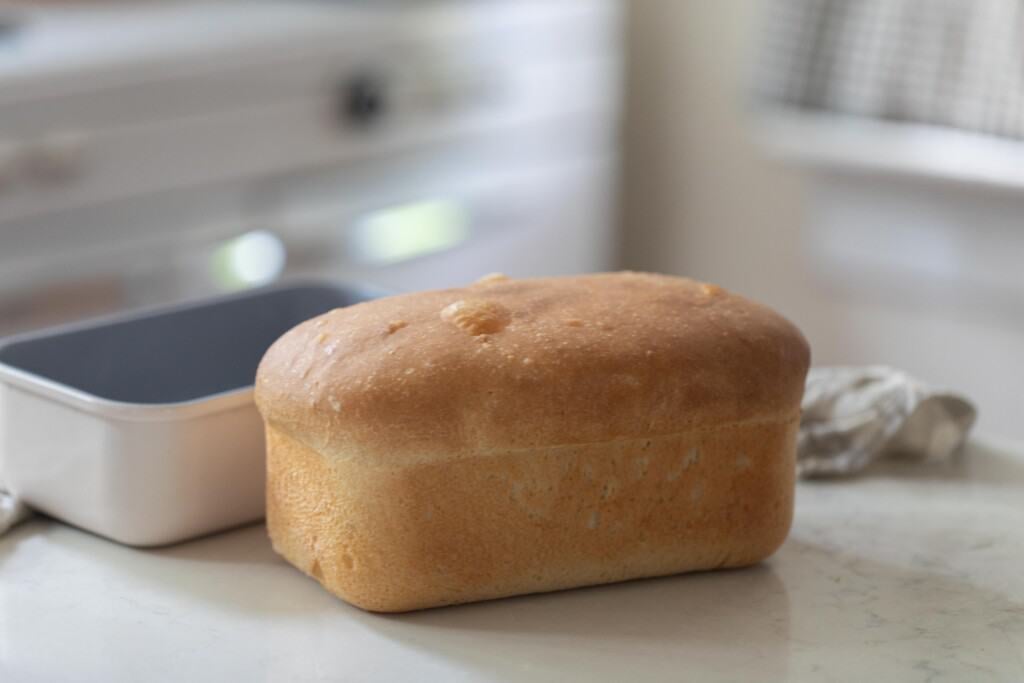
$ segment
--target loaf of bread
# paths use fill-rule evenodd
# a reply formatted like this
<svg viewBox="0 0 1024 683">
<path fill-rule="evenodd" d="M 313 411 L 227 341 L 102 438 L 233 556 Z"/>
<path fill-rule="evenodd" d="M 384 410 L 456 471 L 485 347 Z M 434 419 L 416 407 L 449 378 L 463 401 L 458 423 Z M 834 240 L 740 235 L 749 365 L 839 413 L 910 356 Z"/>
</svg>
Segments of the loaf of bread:
<svg viewBox="0 0 1024 683">
<path fill-rule="evenodd" d="M 289 330 L 266 354 L 258 371 L 255 399 L 265 421 L 267 441 L 267 523 L 276 551 L 342 599 L 368 610 L 393 612 L 682 572 L 753 564 L 774 553 L 788 533 L 793 511 L 795 438 L 810 350 L 798 329 L 771 310 L 709 284 L 659 275 L 621 273 L 519 281 L 493 275 L 465 288 L 400 295 L 332 311 Z"/>
</svg>

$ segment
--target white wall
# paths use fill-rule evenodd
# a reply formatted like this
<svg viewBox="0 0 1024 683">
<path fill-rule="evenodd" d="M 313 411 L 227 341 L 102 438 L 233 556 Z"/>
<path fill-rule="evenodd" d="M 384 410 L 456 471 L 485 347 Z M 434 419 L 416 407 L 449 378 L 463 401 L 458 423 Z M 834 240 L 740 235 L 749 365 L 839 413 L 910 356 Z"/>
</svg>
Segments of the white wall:
<svg viewBox="0 0 1024 683">
<path fill-rule="evenodd" d="M 625 184 L 623 203 L 623 265 L 708 279 L 775 307 L 800 325 L 812 344 L 815 363 L 886 363 L 905 368 L 927 380 L 963 391 L 978 401 L 981 411 L 980 430 L 1024 439 L 1024 315 L 993 307 L 982 315 L 960 305 L 948 304 L 937 294 L 923 304 L 894 290 L 887 296 L 868 286 L 869 273 L 844 285 L 823 276 L 807 255 L 807 231 L 814 226 L 809 207 L 815 194 L 800 173 L 766 157 L 752 137 L 741 99 L 745 65 L 756 20 L 756 0 L 637 0 L 630 3 L 629 54 Z"/>
<path fill-rule="evenodd" d="M 708 279 L 772 305 L 799 323 L 815 347 L 818 361 L 835 362 L 833 327 L 801 264 L 801 226 L 804 220 L 804 184 L 799 174 L 764 156 L 752 139 L 741 99 L 742 81 L 756 8 L 754 0 L 681 1 L 641 0 L 630 4 L 629 55 L 623 245 L 624 265 Z"/>
<path fill-rule="evenodd" d="M 781 305 L 790 298 L 794 277 L 787 272 L 796 249 L 802 210 L 803 187 L 797 175 L 762 157 L 749 137 L 739 94 L 753 4 L 750 0 L 699 1 L 641 0 L 631 3 L 630 52 L 626 142 L 625 249 L 627 263 L 701 277 L 715 277 L 724 284 Z M 743 248 L 728 248 L 733 240 Z"/>
</svg>

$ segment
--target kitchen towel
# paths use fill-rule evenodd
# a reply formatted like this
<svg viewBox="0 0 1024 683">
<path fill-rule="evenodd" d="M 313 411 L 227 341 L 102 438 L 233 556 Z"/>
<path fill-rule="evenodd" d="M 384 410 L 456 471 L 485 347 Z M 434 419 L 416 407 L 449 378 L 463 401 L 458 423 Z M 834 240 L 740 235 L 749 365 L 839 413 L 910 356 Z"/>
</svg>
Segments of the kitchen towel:
<svg viewBox="0 0 1024 683">
<path fill-rule="evenodd" d="M 804 395 L 797 452 L 798 472 L 804 478 L 849 475 L 863 470 L 873 462 L 885 457 L 901 457 L 923 462 L 948 458 L 962 446 L 976 418 L 976 409 L 968 399 L 955 393 L 936 390 L 902 371 L 882 366 L 865 367 L 817 367 L 810 370 Z"/>
</svg>

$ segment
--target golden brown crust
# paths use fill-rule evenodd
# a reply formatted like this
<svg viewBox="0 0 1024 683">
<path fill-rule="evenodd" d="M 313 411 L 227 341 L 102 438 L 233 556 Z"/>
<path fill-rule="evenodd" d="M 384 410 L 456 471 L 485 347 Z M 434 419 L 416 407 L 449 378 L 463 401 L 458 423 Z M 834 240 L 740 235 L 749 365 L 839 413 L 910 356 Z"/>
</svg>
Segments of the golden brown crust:
<svg viewBox="0 0 1024 683">
<path fill-rule="evenodd" d="M 396 296 L 333 311 L 296 327 L 275 343 L 259 366 L 255 399 L 267 422 L 280 432 L 330 458 L 363 460 L 375 465 L 441 462 L 503 451 L 636 439 L 677 434 L 692 428 L 796 416 L 810 355 L 800 331 L 769 309 L 715 287 L 682 278 L 634 273 L 620 273 L 520 281 L 491 277 L 469 287 Z"/>
<path fill-rule="evenodd" d="M 685 571 L 752 564 L 772 553 L 785 538 L 792 518 L 795 434 L 809 351 L 799 331 L 772 311 L 712 286 L 677 278 L 629 273 L 515 282 L 495 276 L 468 288 L 394 297 L 333 312 L 296 327 L 273 346 L 260 366 L 255 397 L 268 425 L 268 528 L 276 550 L 341 598 L 372 611 L 398 611 Z"/>
<path fill-rule="evenodd" d="M 793 512 L 794 446 L 797 418 L 696 428 L 666 437 L 504 452 L 498 457 L 391 466 L 356 458 L 328 458 L 272 427 L 268 428 L 268 527 L 275 549 L 337 596 L 367 610 L 393 612 L 688 571 L 754 564 L 772 553 L 787 536 Z"/>
</svg>

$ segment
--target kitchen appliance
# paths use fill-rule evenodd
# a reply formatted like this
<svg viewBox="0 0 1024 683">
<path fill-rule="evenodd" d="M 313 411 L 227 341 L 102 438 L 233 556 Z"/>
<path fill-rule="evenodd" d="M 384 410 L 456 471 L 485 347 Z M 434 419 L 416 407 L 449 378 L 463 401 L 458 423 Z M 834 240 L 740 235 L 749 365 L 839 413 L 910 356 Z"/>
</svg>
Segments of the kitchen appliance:
<svg viewBox="0 0 1024 683">
<path fill-rule="evenodd" d="M 322 275 L 377 283 L 399 290 L 460 284 L 496 269 L 517 276 L 589 271 L 611 266 L 618 104 L 619 8 L 612 0 L 395 3 L 159 0 L 145 3 L 43 3 L 4 7 L 0 17 L 0 334 L 127 308 L 180 300 L 267 283 L 285 275 Z"/>
</svg>

